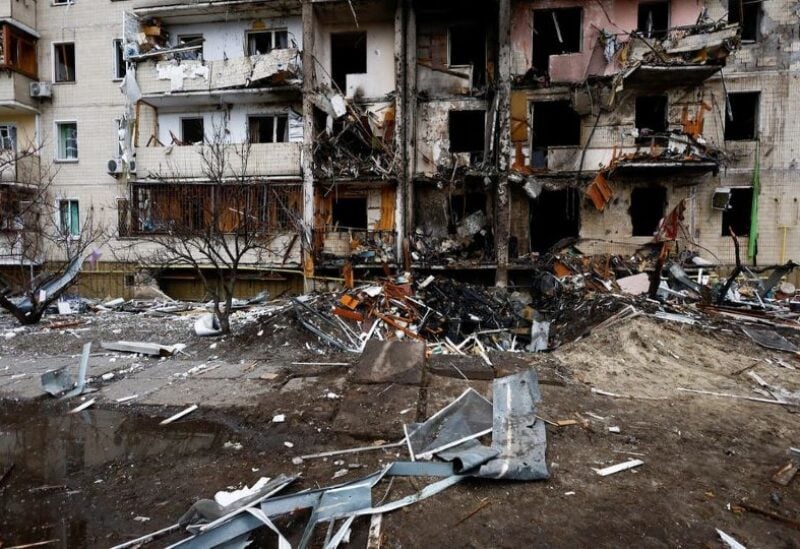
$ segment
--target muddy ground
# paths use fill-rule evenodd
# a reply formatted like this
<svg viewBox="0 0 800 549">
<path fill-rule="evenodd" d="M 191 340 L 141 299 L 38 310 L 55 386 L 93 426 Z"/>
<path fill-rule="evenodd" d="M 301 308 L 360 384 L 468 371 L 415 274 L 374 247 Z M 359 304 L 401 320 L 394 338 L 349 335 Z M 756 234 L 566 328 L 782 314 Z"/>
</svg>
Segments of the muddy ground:
<svg viewBox="0 0 800 549">
<path fill-rule="evenodd" d="M 640 316 L 603 329 L 547 354 L 490 354 L 498 376 L 533 367 L 539 374 L 543 402 L 538 414 L 549 420 L 576 419 L 575 426 L 547 427 L 550 480 L 530 483 L 467 480 L 423 502 L 384 516 L 382 547 L 723 547 L 714 529 L 720 528 L 748 547 L 800 547 L 800 529 L 741 508 L 742 500 L 798 523 L 800 516 L 800 477 L 785 487 L 771 482 L 772 474 L 788 461 L 787 448 L 800 445 L 800 417 L 794 407 L 679 392 L 682 387 L 764 398 L 750 372 L 790 393 L 800 390 L 800 368 L 795 356 L 759 348 L 732 325 L 691 326 Z M 164 427 L 157 423 L 181 406 L 123 405 L 102 398 L 86 413 L 66 415 L 71 405 L 45 397 L 16 398 L 9 383 L 0 386 L 0 474 L 14 466 L 0 486 L 0 543 L 5 547 L 54 539 L 50 547 L 108 547 L 171 524 L 197 499 L 283 473 L 301 473 L 294 490 L 324 486 L 366 475 L 389 461 L 408 458 L 403 448 L 293 464 L 292 458 L 303 454 L 400 440 L 403 422 L 424 420 L 470 386 L 491 397 L 490 380 L 463 381 L 454 368 L 480 370 L 479 358 L 431 357 L 421 387 L 356 385 L 343 367 L 291 366 L 292 361 L 355 362 L 357 357 L 331 352 L 287 318 L 242 321 L 233 336 L 213 342 L 190 335 L 192 316 L 165 319 L 116 313 L 80 326 L 81 331 L 30 329 L 0 340 L 0 370 L 27 357 L 76 355 L 85 340 L 160 338 L 187 343 L 186 354 L 199 361 L 222 355 L 231 369 L 262 362 L 280 366 L 279 375 L 254 379 L 265 391 L 243 396 L 236 406 L 203 406 L 185 419 Z M 379 485 L 374 497 L 390 500 L 417 490 L 426 479 L 400 479 Z M 632 458 L 644 460 L 642 467 L 601 479 L 593 470 Z M 298 540 L 308 514 L 300 513 L 277 522 L 290 538 Z M 369 519 L 356 520 L 350 546 L 363 547 Z M 276 547 L 275 538 L 260 532 L 253 547 Z M 176 356 L 156 366 L 179 369 L 186 357 Z M 174 534 L 153 546 L 163 546 L 182 537 Z M 12 325 L 1 316 L 0 336 Z M 272 422 L 275 414 L 287 414 L 285 423 Z M 332 480 L 336 471 L 350 470 L 342 479 Z M 215 378 L 198 378 L 213 389 Z M 593 388 L 620 396 L 592 393 Z"/>
</svg>

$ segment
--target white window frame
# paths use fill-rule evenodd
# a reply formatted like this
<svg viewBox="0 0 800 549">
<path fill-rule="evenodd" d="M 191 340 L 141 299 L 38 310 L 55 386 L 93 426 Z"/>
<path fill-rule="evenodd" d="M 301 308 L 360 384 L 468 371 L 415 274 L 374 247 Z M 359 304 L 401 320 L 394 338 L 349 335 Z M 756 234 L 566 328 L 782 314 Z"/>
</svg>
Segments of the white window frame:
<svg viewBox="0 0 800 549">
<path fill-rule="evenodd" d="M 58 163 L 78 163 L 80 155 L 80 150 L 78 136 L 78 124 L 77 120 L 56 120 L 54 122 L 55 148 L 54 161 Z M 75 124 L 76 137 L 75 138 L 76 142 L 77 156 L 74 158 L 61 158 L 59 154 L 60 144 L 60 135 L 59 126 L 65 124 Z"/>
<path fill-rule="evenodd" d="M 58 227 L 60 231 L 67 229 L 63 234 L 63 236 L 67 236 L 73 240 L 78 240 L 81 235 L 81 223 L 80 200 L 75 197 L 65 197 L 56 199 L 56 207 Z M 72 229 L 71 220 L 69 225 L 65 226 L 61 208 L 62 202 L 66 202 L 70 204 L 74 202 L 77 206 L 78 212 L 78 221 L 77 234 L 73 234 Z M 71 215 L 71 207 L 69 212 Z"/>
<path fill-rule="evenodd" d="M 247 133 L 248 141 L 251 135 L 250 130 L 250 122 L 251 118 L 273 118 L 273 141 L 265 143 L 270 144 L 289 142 L 289 112 L 268 112 L 266 113 L 247 113 Z M 286 137 L 285 141 L 277 141 L 276 137 L 278 129 L 277 118 L 282 117 L 286 118 Z"/>
<path fill-rule="evenodd" d="M 120 158 L 124 155 L 125 151 L 125 146 L 124 142 L 120 138 L 121 124 L 123 119 L 115 116 L 114 121 L 114 129 L 113 140 L 117 143 L 116 152 L 114 155 L 115 158 Z"/>
<path fill-rule="evenodd" d="M 12 153 L 16 153 L 18 149 L 18 128 L 16 124 L 12 123 L 2 123 L 0 126 L 0 150 L 5 151 L 4 142 L 6 139 L 10 139 L 12 142 L 12 148 L 10 149 Z M 4 131 L 8 132 L 7 136 L 3 135 Z"/>
<path fill-rule="evenodd" d="M 75 0 L 52 0 L 52 5 L 55 6 L 66 6 L 71 5 L 75 3 Z"/>
<path fill-rule="evenodd" d="M 112 64 L 113 70 L 113 74 L 112 81 L 120 81 L 124 79 L 124 75 L 119 77 L 120 68 L 119 64 L 120 60 L 119 60 L 117 55 L 118 49 L 122 51 L 123 57 L 121 61 L 124 65 L 126 63 L 124 59 L 124 43 L 123 39 L 119 38 L 112 39 L 112 51 L 113 59 Z M 124 68 L 127 69 L 126 65 Z"/>
<path fill-rule="evenodd" d="M 254 30 L 250 30 L 246 31 L 245 42 L 245 56 L 257 55 L 250 53 L 249 42 L 250 44 L 250 35 L 259 34 L 270 33 L 270 43 L 271 48 L 270 51 L 274 51 L 276 49 L 275 44 L 276 42 L 275 37 L 275 33 L 280 32 L 285 32 L 287 36 L 287 50 L 289 46 L 289 33 L 288 28 L 281 28 Z"/>
<path fill-rule="evenodd" d="M 75 84 L 77 81 L 77 50 L 75 41 L 58 41 L 51 43 L 52 77 L 52 82 L 57 85 L 66 84 Z M 57 63 L 56 58 L 56 46 L 62 45 L 64 44 L 72 44 L 73 47 L 74 63 L 73 71 L 74 70 L 73 80 L 69 81 L 59 81 L 56 79 L 57 71 L 56 67 Z"/>
</svg>

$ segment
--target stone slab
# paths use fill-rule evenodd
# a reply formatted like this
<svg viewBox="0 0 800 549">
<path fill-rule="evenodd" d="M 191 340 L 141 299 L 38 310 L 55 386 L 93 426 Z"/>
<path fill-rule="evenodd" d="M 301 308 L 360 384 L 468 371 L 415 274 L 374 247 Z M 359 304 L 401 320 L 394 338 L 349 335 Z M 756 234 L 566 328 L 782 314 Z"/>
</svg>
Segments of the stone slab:
<svg viewBox="0 0 800 549">
<path fill-rule="evenodd" d="M 389 341 L 369 340 L 354 369 L 353 378 L 356 383 L 392 383 L 408 385 L 421 385 L 423 373 L 425 361 L 425 346 L 423 342 L 401 341 Z"/>
<path fill-rule="evenodd" d="M 495 370 L 479 357 L 475 356 L 447 355 L 434 355 L 428 360 L 427 367 L 428 372 L 435 375 L 454 378 L 463 380 L 465 376 L 468 380 L 492 380 L 495 376 Z"/>
</svg>

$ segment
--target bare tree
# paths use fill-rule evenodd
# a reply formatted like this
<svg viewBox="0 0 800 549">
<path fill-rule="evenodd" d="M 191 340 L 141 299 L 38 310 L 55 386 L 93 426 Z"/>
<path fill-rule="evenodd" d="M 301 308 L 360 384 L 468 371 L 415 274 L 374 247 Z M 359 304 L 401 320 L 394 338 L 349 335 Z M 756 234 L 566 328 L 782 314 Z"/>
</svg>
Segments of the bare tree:
<svg viewBox="0 0 800 549">
<path fill-rule="evenodd" d="M 56 171 L 52 165 L 42 166 L 39 153 L 44 145 L 26 147 L 20 150 L 4 144 L 0 154 L 0 253 L 7 275 L 0 283 L 0 307 L 10 312 L 21 324 L 34 324 L 39 322 L 47 309 L 75 282 L 89 248 L 102 238 L 103 230 L 95 225 L 91 209 L 85 212 L 82 222 L 77 203 L 60 199 L 53 186 Z"/>
<path fill-rule="evenodd" d="M 297 232 L 301 220 L 294 207 L 275 188 L 250 173 L 251 144 L 227 144 L 224 130 L 216 127 L 212 139 L 204 144 L 192 146 L 199 158 L 199 173 L 192 174 L 175 162 L 161 173 L 153 175 L 147 182 L 136 184 L 132 187 L 128 234 L 138 241 L 128 246 L 128 254 L 135 256 L 138 263 L 153 266 L 160 270 L 177 267 L 190 268 L 213 303 L 213 311 L 221 333 L 230 333 L 230 316 L 237 283 L 245 266 L 263 263 L 267 255 L 278 256 L 287 249 L 286 240 L 281 238 L 287 230 Z"/>
</svg>

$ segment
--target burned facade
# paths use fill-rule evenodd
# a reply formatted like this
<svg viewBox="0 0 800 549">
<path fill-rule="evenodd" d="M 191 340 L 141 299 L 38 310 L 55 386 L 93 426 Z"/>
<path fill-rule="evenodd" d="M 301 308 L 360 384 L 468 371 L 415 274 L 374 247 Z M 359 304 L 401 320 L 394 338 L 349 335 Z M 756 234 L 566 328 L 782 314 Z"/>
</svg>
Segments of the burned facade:
<svg viewBox="0 0 800 549">
<path fill-rule="evenodd" d="M 57 223 L 72 235 L 90 215 L 113 230 L 95 270 L 83 274 L 95 292 L 124 291 L 138 267 L 114 251 L 179 227 L 207 227 L 210 209 L 245 212 L 270 236 L 269 253 L 250 261 L 255 287 L 277 281 L 294 287 L 350 272 L 366 277 L 388 266 L 405 270 L 463 270 L 503 284 L 559 242 L 579 241 L 583 252 L 627 253 L 664 235 L 663 219 L 678 211 L 683 222 L 668 236 L 685 248 L 706 250 L 715 263 L 732 263 L 729 232 L 749 237 L 749 263 L 778 263 L 794 258 L 798 193 L 791 184 L 793 109 L 797 18 L 786 4 L 668 1 L 493 0 L 489 2 L 346 0 L 190 2 L 168 1 L 39 3 L 14 0 L 2 26 L 4 96 L 0 97 L 0 143 L 5 151 L 32 151 L 4 168 L 0 204 L 4 239 L 3 262 L 18 263 L 26 195 L 23 165 L 56 166 L 50 191 Z M 213 183 L 231 180 L 247 182 L 243 208 Z M 60 257 L 37 246 L 33 266 Z M 236 230 L 236 223 L 222 221 L 223 230 Z"/>
</svg>

